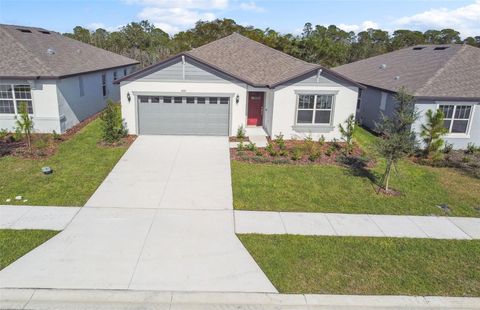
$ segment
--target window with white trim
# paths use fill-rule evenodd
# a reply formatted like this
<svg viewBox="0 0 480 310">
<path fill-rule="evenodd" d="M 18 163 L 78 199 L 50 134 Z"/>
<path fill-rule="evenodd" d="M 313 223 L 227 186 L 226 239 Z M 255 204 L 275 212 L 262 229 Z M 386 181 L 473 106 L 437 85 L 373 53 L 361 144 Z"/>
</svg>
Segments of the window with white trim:
<svg viewBox="0 0 480 310">
<path fill-rule="evenodd" d="M 26 103 L 29 114 L 33 114 L 33 105 L 30 85 L 0 84 L 0 114 L 19 114 L 21 105 L 22 103 Z"/>
<path fill-rule="evenodd" d="M 467 133 L 471 114 L 472 114 L 472 105 L 439 105 L 439 109 L 443 112 L 444 116 L 444 128 L 448 129 L 448 133 Z"/>
<path fill-rule="evenodd" d="M 297 116 L 296 120 L 297 124 L 330 124 L 331 122 L 334 95 L 328 94 L 303 94 L 298 96 Z"/>
</svg>

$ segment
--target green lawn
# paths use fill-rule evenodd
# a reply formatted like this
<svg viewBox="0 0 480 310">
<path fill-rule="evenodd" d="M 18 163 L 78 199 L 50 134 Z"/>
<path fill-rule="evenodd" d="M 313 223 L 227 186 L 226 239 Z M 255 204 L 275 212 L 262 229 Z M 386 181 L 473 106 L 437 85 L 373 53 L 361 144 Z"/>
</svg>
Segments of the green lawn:
<svg viewBox="0 0 480 310">
<path fill-rule="evenodd" d="M 480 240 L 442 240 L 391 238 L 329 237 L 295 236 L 289 235 L 239 235 L 240 239 L 277 289 L 282 293 L 360 294 L 391 295 L 435 295 L 458 296 L 480 296 Z"/>
<path fill-rule="evenodd" d="M 54 236 L 58 233 L 57 231 L 41 230 L 8 230 L 0 230 L 0 270 L 4 268 L 22 256 L 46 241 Z"/>
<path fill-rule="evenodd" d="M 98 146 L 97 143 L 100 138 L 100 120 L 97 119 L 84 128 L 68 141 L 62 142 L 56 154 L 44 160 L 35 160 L 6 156 L 0 158 L 0 204 L 6 204 L 5 199 L 10 198 L 15 203 L 13 198 L 19 194 L 29 201 L 17 204 L 40 205 L 82 206 L 93 193 L 127 149 L 126 146 L 110 148 Z M 50 175 L 43 175 L 40 168 L 44 166 L 50 166 L 55 172 Z"/>
<path fill-rule="evenodd" d="M 236 209 L 247 210 L 325 212 L 382 214 L 439 215 L 464 216 L 480 217 L 480 180 L 463 174 L 451 168 L 437 168 L 421 166 L 405 160 L 399 164 L 399 173 L 392 175 L 391 187 L 401 192 L 401 196 L 387 196 L 376 193 L 374 183 L 366 175 L 350 169 L 334 165 L 280 165 L 254 164 L 232 161 L 232 174 L 234 205 Z M 370 156 L 375 156 L 371 146 L 375 137 L 361 128 L 357 133 L 356 138 Z M 376 179 L 382 174 L 383 163 L 380 159 L 375 168 L 369 171 Z M 446 203 L 452 211 L 448 215 L 436 206 Z"/>
</svg>

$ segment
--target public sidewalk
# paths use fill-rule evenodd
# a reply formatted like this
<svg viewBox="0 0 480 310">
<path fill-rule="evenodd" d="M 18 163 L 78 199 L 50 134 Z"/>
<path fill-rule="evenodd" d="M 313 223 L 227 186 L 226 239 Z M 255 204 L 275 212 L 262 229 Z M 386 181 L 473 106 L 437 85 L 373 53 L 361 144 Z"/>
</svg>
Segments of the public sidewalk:
<svg viewBox="0 0 480 310">
<path fill-rule="evenodd" d="M 255 233 L 260 234 L 285 234 L 331 236 L 358 236 L 381 237 L 399 237 L 445 239 L 480 239 L 480 218 L 443 217 L 431 216 L 406 216 L 384 215 L 350 214 L 318 213 L 274 212 L 252 211 L 235 211 L 235 232 L 241 234 Z"/>
<path fill-rule="evenodd" d="M 71 221 L 81 208 L 77 207 L 61 207 L 25 206 L 0 206 L 0 229 L 34 229 L 57 230 L 63 230 Z"/>
<path fill-rule="evenodd" d="M 257 310 L 274 309 L 306 309 L 361 309 L 365 310 L 396 309 L 478 309 L 480 305 L 480 298 L 412 296 L 381 296 L 293 294 L 257 293 L 206 293 L 155 291 L 96 290 L 14 289 L 0 289 L 0 309 L 125 309 L 153 309 L 157 310 L 192 309 L 210 309 L 214 310 L 231 309 Z"/>
</svg>

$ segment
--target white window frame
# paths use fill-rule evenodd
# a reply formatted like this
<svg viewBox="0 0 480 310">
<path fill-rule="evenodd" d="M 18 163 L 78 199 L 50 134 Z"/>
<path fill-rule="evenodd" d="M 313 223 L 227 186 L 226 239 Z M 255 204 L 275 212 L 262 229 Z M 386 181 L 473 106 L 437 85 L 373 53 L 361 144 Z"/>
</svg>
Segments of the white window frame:
<svg viewBox="0 0 480 310">
<path fill-rule="evenodd" d="M 440 110 L 440 106 L 453 106 L 454 108 L 452 112 L 452 117 L 450 118 L 444 118 L 444 120 L 450 120 L 450 126 L 446 135 L 446 137 L 453 138 L 457 137 L 462 138 L 469 137 L 471 128 L 472 120 L 475 112 L 475 108 L 476 104 L 472 103 L 462 102 L 437 102 L 436 110 Z M 455 114 L 457 107 L 458 106 L 470 106 L 471 108 L 469 117 L 467 121 L 466 132 L 464 133 L 453 133 L 451 132 L 455 118 Z M 464 119 L 456 119 L 459 120 L 466 120 Z"/>
<path fill-rule="evenodd" d="M 337 92 L 297 92 L 296 95 L 295 118 L 294 122 L 295 126 L 316 127 L 332 126 L 332 123 L 334 118 L 334 114 L 336 98 Z M 299 100 L 301 95 L 306 96 L 314 96 L 314 104 L 313 109 L 299 109 Z M 332 101 L 330 109 L 321 109 L 317 108 L 317 97 L 322 95 L 327 96 L 332 96 Z M 313 115 L 312 116 L 312 123 L 298 123 L 298 110 L 307 111 L 312 111 Z M 315 123 L 316 111 L 330 111 L 330 118 L 328 123 Z"/>
<path fill-rule="evenodd" d="M 14 116 L 19 115 L 19 113 L 17 105 L 18 105 L 17 100 L 20 101 L 27 101 L 31 102 L 32 109 L 32 113 L 29 113 L 32 117 L 35 113 L 34 103 L 33 96 L 32 87 L 30 84 L 26 83 L 15 84 L 9 83 L 0 83 L 0 85 L 6 85 L 11 87 L 12 94 L 12 98 L 1 98 L 0 100 L 12 100 L 13 102 L 14 109 L 14 113 L 0 113 L 0 115 L 9 115 Z M 28 86 L 30 89 L 30 99 L 16 98 L 15 91 L 15 86 Z"/>
<path fill-rule="evenodd" d="M 388 95 L 389 94 L 385 92 L 381 92 L 381 99 L 379 108 L 381 111 L 385 111 L 386 110 L 386 106 Z"/>
</svg>

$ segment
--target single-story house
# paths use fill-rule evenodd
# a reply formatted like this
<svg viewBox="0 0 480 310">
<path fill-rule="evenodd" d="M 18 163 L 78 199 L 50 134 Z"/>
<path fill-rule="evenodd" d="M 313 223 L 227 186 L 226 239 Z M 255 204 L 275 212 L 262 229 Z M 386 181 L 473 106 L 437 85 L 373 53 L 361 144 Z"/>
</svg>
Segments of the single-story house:
<svg viewBox="0 0 480 310">
<path fill-rule="evenodd" d="M 61 133 L 104 108 L 107 98 L 118 102 L 120 98 L 119 87 L 113 81 L 134 71 L 137 61 L 69 38 L 58 33 L 40 28 L 9 25 L 0 25 L 0 129 L 14 130 L 16 116 L 19 112 L 20 103 L 25 102 L 33 119 L 35 132 L 46 133 L 56 132 Z"/>
<path fill-rule="evenodd" d="M 350 78 L 368 87 L 362 91 L 357 107 L 357 119 L 364 125 L 375 130 L 376 124 L 381 121 L 383 115 L 391 115 L 395 106 L 394 95 L 402 85 L 415 97 L 419 118 L 414 125 L 414 129 L 418 134 L 421 130 L 421 125 L 426 122 L 425 111 L 441 109 L 445 114 L 444 125 L 448 132 L 444 139 L 458 149 L 465 149 L 468 143 L 480 144 L 480 49 L 467 45 L 419 45 L 384 54 L 337 67 L 332 70 Z"/>
<path fill-rule="evenodd" d="M 323 134 L 326 139 L 340 138 L 338 124 L 345 121 L 349 115 L 355 113 L 358 90 L 363 86 L 341 75 L 316 64 L 308 63 L 235 33 L 205 45 L 177 55 L 120 79 L 122 114 L 130 133 L 143 134 L 227 135 L 234 136 L 240 126 L 257 128 L 262 135 L 273 137 L 282 133 L 286 139 L 310 135 L 317 139 Z"/>
</svg>

